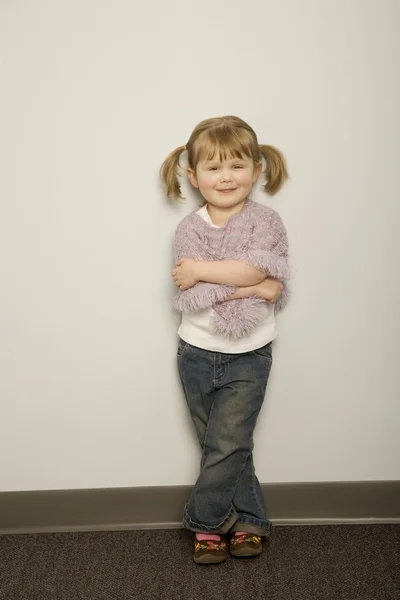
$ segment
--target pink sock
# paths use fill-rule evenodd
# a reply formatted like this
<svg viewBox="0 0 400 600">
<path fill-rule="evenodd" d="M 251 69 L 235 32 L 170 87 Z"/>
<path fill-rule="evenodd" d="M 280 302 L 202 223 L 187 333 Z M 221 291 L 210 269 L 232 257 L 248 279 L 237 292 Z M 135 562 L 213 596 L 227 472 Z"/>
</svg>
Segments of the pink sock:
<svg viewBox="0 0 400 600">
<path fill-rule="evenodd" d="M 204 534 L 196 533 L 195 536 L 198 541 L 206 540 L 219 541 L 221 540 L 221 536 L 220 535 L 216 535 Z"/>
</svg>

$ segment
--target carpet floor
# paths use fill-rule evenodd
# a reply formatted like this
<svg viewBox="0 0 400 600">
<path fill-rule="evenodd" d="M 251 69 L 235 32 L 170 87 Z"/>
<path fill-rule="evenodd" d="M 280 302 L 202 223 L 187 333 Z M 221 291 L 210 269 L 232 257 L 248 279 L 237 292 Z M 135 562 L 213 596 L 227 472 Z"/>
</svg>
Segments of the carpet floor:
<svg viewBox="0 0 400 600">
<path fill-rule="evenodd" d="M 400 600 L 400 525 L 351 525 L 335 526 L 274 527 L 263 555 L 254 559 L 229 559 L 224 565 L 198 566 L 192 562 L 192 535 L 185 530 L 137 531 L 6 535 L 0 536 L 0 600 L 151 600 L 190 600 L 194 599 L 215 600 L 225 598 L 233 600 Z"/>
</svg>

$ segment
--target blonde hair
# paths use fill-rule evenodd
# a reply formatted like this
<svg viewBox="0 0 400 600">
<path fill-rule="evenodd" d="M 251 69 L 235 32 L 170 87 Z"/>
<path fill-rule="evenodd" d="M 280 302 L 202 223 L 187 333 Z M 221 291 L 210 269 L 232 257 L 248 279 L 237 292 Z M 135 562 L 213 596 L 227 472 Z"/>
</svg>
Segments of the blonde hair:
<svg viewBox="0 0 400 600">
<path fill-rule="evenodd" d="M 217 155 L 222 161 L 231 158 L 242 158 L 247 157 L 253 160 L 255 165 L 259 165 L 264 157 L 266 164 L 266 183 L 263 187 L 268 194 L 273 195 L 279 190 L 288 177 L 285 159 L 282 153 L 274 146 L 259 144 L 254 130 L 240 118 L 233 116 L 225 116 L 205 120 L 198 124 L 192 133 L 186 145 L 176 148 L 166 159 L 161 168 L 161 177 L 167 189 L 167 197 L 182 198 L 181 190 L 178 176 L 180 165 L 180 156 L 186 149 L 188 156 L 188 167 L 195 171 L 200 160 L 211 160 Z"/>
</svg>

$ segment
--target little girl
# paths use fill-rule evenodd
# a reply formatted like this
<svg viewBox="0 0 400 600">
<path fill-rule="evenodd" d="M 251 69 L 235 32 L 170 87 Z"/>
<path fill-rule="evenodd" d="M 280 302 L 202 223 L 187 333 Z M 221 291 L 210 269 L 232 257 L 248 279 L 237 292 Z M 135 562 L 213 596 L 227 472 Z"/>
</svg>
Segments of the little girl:
<svg viewBox="0 0 400 600">
<path fill-rule="evenodd" d="M 184 218 L 177 227 L 174 244 L 176 267 L 171 273 L 179 291 L 173 305 L 182 312 L 182 322 L 179 330 L 178 367 L 186 399 L 202 450 L 200 474 L 184 511 L 184 525 L 195 533 L 194 561 L 206 564 L 225 561 L 229 554 L 225 534 L 230 534 L 229 553 L 235 557 L 256 556 L 262 552 L 262 537 L 267 536 L 270 524 L 267 518 L 262 491 L 253 466 L 253 433 L 264 398 L 272 361 L 271 341 L 276 337 L 275 312 L 284 308 L 288 295 L 286 282 L 289 278 L 287 235 L 280 217 L 275 211 L 250 200 L 251 191 L 261 172 L 263 157 L 266 162 L 266 193 L 276 193 L 288 177 L 283 155 L 275 147 L 258 144 L 256 134 L 249 125 L 237 117 L 228 116 L 203 121 L 195 128 L 186 145 L 175 149 L 164 162 L 161 172 L 169 196 L 180 198 L 179 161 L 182 152 L 187 151 L 188 161 L 187 174 L 192 185 L 199 190 L 205 202 L 203 207 Z"/>
</svg>

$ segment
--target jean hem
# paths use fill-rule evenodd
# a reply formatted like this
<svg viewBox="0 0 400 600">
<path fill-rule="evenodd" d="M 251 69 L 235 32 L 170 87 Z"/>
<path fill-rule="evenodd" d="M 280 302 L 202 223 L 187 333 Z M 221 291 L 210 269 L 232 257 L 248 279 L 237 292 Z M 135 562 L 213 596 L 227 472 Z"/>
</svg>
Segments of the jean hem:
<svg viewBox="0 0 400 600">
<path fill-rule="evenodd" d="M 237 520 L 233 526 L 229 531 L 233 533 L 236 531 L 242 531 L 263 537 L 267 537 L 270 533 L 271 525 L 271 521 L 263 521 L 256 519 L 249 519 L 245 518 L 239 516 Z"/>
<path fill-rule="evenodd" d="M 203 523 L 203 524 L 198 523 L 192 520 L 188 513 L 187 506 L 186 504 L 184 511 L 183 523 L 185 527 L 191 531 L 198 533 L 209 533 L 224 534 L 231 530 L 238 518 L 236 511 L 233 506 L 231 508 L 227 516 L 223 519 L 221 523 L 217 525 L 210 526 Z"/>
</svg>

